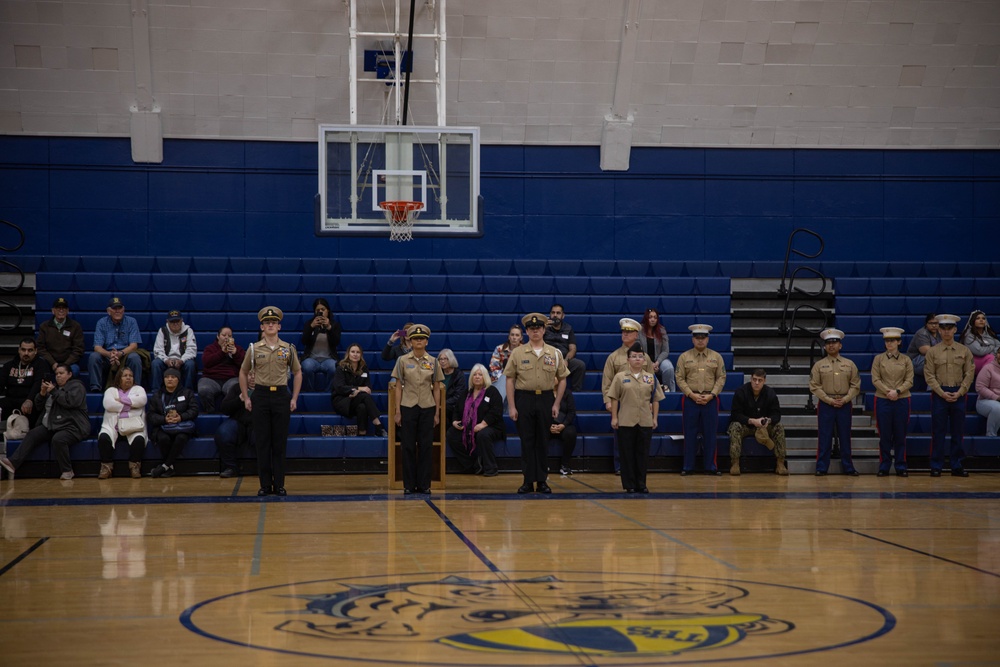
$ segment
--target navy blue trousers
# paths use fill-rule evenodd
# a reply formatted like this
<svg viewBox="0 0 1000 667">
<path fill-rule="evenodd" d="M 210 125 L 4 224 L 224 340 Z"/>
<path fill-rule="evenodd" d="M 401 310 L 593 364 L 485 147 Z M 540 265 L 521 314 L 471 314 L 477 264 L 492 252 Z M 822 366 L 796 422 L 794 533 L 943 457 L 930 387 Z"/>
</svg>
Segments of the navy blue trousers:
<svg viewBox="0 0 1000 667">
<path fill-rule="evenodd" d="M 833 429 L 835 423 L 839 434 L 842 468 L 843 473 L 853 472 L 854 468 L 852 460 L 851 449 L 852 403 L 847 403 L 838 409 L 824 402 L 820 402 L 818 408 L 818 444 L 816 468 L 817 472 L 828 472 L 832 450 Z"/>
<path fill-rule="evenodd" d="M 874 402 L 877 429 L 879 436 L 879 471 L 888 473 L 893 463 L 897 472 L 907 471 L 906 454 L 906 441 L 910 412 L 910 398 L 903 398 L 892 401 L 887 398 L 881 398 L 875 397 Z"/>
<path fill-rule="evenodd" d="M 685 396 L 682 400 L 682 423 L 684 442 L 683 471 L 693 471 L 696 459 L 697 437 L 700 432 L 703 439 L 703 464 L 706 472 L 713 472 L 717 470 L 716 457 L 716 445 L 718 425 L 719 400 L 717 397 L 704 405 L 699 405 Z"/>
<path fill-rule="evenodd" d="M 940 471 L 943 467 L 945 451 L 949 434 L 950 440 L 949 462 L 952 470 L 962 469 L 964 457 L 963 441 L 964 437 L 964 424 L 967 399 L 965 395 L 954 403 L 947 402 L 936 393 L 931 394 L 932 434 L 930 464 L 932 470 Z M 949 387 L 941 386 L 942 390 L 949 392 L 958 391 L 958 387 Z"/>
</svg>

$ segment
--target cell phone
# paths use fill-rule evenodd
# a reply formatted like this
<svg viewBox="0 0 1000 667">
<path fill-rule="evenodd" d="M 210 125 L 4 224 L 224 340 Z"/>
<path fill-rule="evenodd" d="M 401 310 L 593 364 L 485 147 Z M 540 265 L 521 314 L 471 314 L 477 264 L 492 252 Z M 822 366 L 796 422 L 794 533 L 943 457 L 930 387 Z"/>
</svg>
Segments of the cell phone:
<svg viewBox="0 0 1000 667">
<path fill-rule="evenodd" d="M 55 377 L 53 373 L 46 373 L 43 377 L 43 381 L 45 382 L 54 383 L 55 381 Z"/>
<path fill-rule="evenodd" d="M 405 338 L 406 336 L 406 331 L 402 329 L 400 329 L 396 331 L 396 335 L 400 337 L 401 338 Z"/>
</svg>

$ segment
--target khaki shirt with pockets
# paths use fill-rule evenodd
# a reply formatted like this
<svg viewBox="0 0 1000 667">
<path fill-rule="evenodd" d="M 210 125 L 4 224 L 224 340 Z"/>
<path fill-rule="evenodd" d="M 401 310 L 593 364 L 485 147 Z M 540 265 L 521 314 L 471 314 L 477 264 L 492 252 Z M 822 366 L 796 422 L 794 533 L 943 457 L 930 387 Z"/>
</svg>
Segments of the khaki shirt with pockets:
<svg viewBox="0 0 1000 667">
<path fill-rule="evenodd" d="M 444 378 L 443 372 L 434 357 L 426 353 L 421 357 L 415 357 L 413 352 L 400 356 L 397 360 L 391 375 L 394 380 L 402 382 L 400 403 L 402 407 L 435 408 L 433 391 L 434 383 L 443 382 Z"/>
<path fill-rule="evenodd" d="M 554 391 L 557 380 L 567 377 L 569 373 L 565 360 L 561 352 L 552 346 L 547 344 L 542 347 L 540 354 L 536 354 L 529 343 L 521 345 L 513 350 L 504 371 L 505 376 L 509 379 L 514 379 L 514 390 L 543 391 Z"/>
<path fill-rule="evenodd" d="M 654 427 L 651 407 L 654 401 L 659 403 L 664 397 L 664 393 L 654 374 L 650 372 L 640 371 L 637 378 L 630 369 L 618 373 L 613 380 L 608 393 L 608 399 L 618 400 L 618 427 Z"/>
<path fill-rule="evenodd" d="M 254 372 L 256 386 L 287 386 L 289 369 L 293 374 L 299 372 L 301 368 L 295 346 L 279 339 L 278 344 L 273 349 L 261 339 L 251 344 L 251 350 L 245 355 L 241 370 L 247 373 Z"/>
</svg>

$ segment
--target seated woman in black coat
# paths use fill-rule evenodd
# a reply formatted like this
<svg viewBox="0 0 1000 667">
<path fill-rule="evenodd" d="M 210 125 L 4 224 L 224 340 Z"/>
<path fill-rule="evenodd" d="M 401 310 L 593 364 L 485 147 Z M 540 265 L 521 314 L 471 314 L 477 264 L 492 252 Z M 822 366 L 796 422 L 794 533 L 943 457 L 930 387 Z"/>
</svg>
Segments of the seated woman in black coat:
<svg viewBox="0 0 1000 667">
<path fill-rule="evenodd" d="M 457 419 L 449 422 L 446 441 L 458 460 L 463 472 L 482 473 L 490 478 L 499 474 L 494 449 L 494 442 L 505 438 L 505 428 L 503 416 L 503 400 L 498 390 L 491 383 L 489 372 L 482 364 L 475 364 L 469 374 L 468 392 Z"/>
<path fill-rule="evenodd" d="M 450 348 L 445 348 L 440 351 L 437 359 L 444 377 L 445 399 L 445 420 L 447 425 L 460 418 L 462 407 L 465 401 L 468 388 L 467 381 L 464 373 L 460 368 L 454 352 Z"/>
<path fill-rule="evenodd" d="M 367 436 L 367 425 L 371 420 L 375 436 L 382 437 L 386 433 L 380 421 L 378 409 L 371 394 L 369 371 L 360 345 L 354 343 L 349 346 L 344 358 L 338 363 L 333 377 L 332 394 L 332 407 L 341 416 L 349 418 L 357 417 L 358 436 Z"/>
</svg>

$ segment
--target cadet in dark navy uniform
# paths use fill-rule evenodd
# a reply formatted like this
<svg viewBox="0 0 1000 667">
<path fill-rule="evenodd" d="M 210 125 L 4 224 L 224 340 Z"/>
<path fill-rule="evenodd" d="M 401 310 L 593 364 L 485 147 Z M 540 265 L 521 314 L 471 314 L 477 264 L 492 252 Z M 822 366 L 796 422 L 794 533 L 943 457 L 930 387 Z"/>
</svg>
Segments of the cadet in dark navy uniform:
<svg viewBox="0 0 1000 667">
<path fill-rule="evenodd" d="M 273 494 L 287 496 L 284 486 L 287 442 L 291 412 L 295 410 L 302 383 L 302 373 L 295 346 L 279 339 L 278 334 L 281 329 L 282 311 L 275 306 L 266 306 L 259 311 L 258 316 L 263 334 L 260 340 L 251 344 L 240 370 L 240 385 L 246 409 L 251 412 L 252 426 L 257 454 L 260 486 L 257 496 Z M 255 373 L 255 387 L 251 395 L 248 391 L 248 374 Z M 287 386 L 289 369 L 293 375 L 293 387 L 290 395 Z"/>
</svg>

